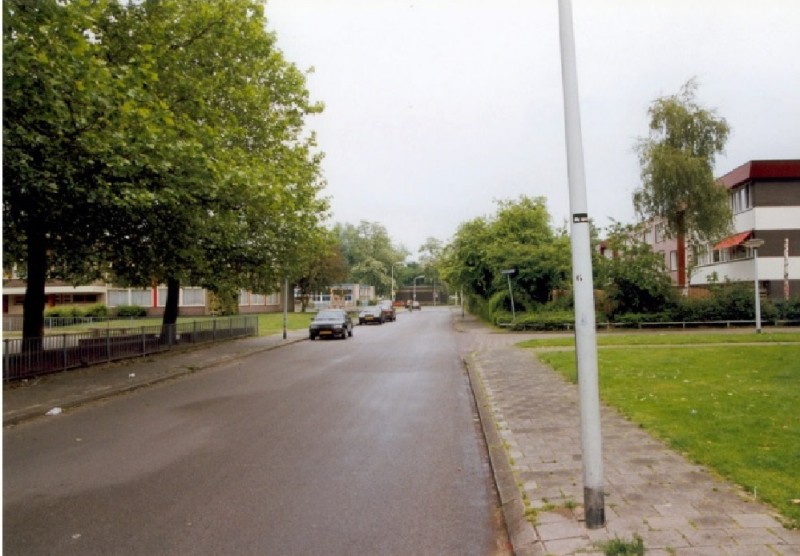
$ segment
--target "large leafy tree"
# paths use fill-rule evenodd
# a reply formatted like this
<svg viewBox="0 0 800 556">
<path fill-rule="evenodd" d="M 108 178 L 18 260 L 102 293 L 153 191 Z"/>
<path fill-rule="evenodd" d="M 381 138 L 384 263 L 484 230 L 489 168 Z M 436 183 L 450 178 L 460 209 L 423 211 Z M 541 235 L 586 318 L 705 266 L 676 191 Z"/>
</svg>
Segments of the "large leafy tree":
<svg viewBox="0 0 800 556">
<path fill-rule="evenodd" d="M 325 231 L 316 238 L 316 244 L 308 246 L 303 266 L 299 268 L 294 284 L 299 289 L 302 311 L 304 312 L 308 304 L 309 297 L 315 293 L 327 290 L 330 286 L 341 282 L 346 278 L 348 270 L 337 239 L 332 231 Z"/>
<path fill-rule="evenodd" d="M 407 258 L 408 252 L 403 246 L 395 247 L 392 243 L 386 227 L 377 222 L 361 221 L 358 225 L 346 224 L 337 224 L 334 228 L 344 257 L 349 269 L 347 280 L 356 283 L 361 283 L 374 285 L 379 295 L 389 295 L 392 286 L 391 281 L 392 265 Z"/>
<path fill-rule="evenodd" d="M 135 175 L 163 169 L 167 163 L 167 154 L 176 148 L 167 127 L 161 126 L 167 115 L 150 90 L 158 79 L 146 57 L 138 65 L 110 65 L 111 44 L 103 40 L 97 24 L 111 4 L 102 0 L 65 2 L 50 0 L 31 2 L 10 0 L 3 3 L 3 151 L 3 247 L 7 263 L 18 264 L 27 281 L 24 309 L 23 339 L 26 349 L 33 348 L 32 340 L 42 336 L 45 282 L 49 277 L 76 281 L 97 278 L 105 267 L 98 246 L 102 239 L 102 224 L 110 214 L 145 202 L 132 185 Z"/>
<path fill-rule="evenodd" d="M 497 213 L 491 218 L 478 218 L 461 225 L 450 245 L 445 248 L 442 267 L 445 280 L 452 286 L 463 288 L 465 292 L 488 301 L 496 294 L 506 297 L 504 302 L 510 310 L 510 299 L 505 293 L 508 289 L 506 276 L 500 271 L 512 269 L 516 270 L 512 283 L 515 303 L 530 309 L 547 302 L 553 290 L 563 286 L 569 273 L 570 257 L 569 241 L 565 233 L 559 233 L 552 229 L 544 197 L 534 198 L 522 196 L 514 201 L 499 201 Z"/>
<path fill-rule="evenodd" d="M 167 282 L 169 291 L 164 320 L 168 324 L 177 318 L 177 292 L 181 281 L 228 291 L 242 286 L 272 288 L 297 265 L 327 210 L 327 201 L 320 199 L 319 154 L 314 151 L 314 137 L 303 132 L 304 117 L 322 108 L 309 102 L 303 75 L 276 49 L 275 37 L 266 31 L 262 3 L 247 0 L 189 3 L 173 0 L 148 0 L 136 3 L 44 0 L 40 2 L 4 2 L 4 249 L 13 261 L 22 263 L 27 274 L 24 337 L 41 336 L 45 279 L 56 277 L 83 280 L 110 270 L 115 279 L 135 286 Z"/>
<path fill-rule="evenodd" d="M 693 78 L 683 85 L 678 94 L 666 96 L 655 100 L 649 109 L 649 135 L 639 141 L 637 148 L 640 162 L 642 186 L 634 192 L 634 205 L 643 218 L 659 218 L 665 223 L 667 234 L 678 239 L 680 265 L 685 261 L 685 240 L 704 242 L 717 239 L 728 233 L 732 220 L 725 189 L 716 183 L 713 173 L 715 159 L 724 149 L 730 129 L 725 119 L 717 115 L 716 111 L 702 107 L 695 99 L 698 84 Z M 685 267 L 679 269 L 679 280 L 683 283 L 685 279 Z"/>
<path fill-rule="evenodd" d="M 245 286 L 262 291 L 273 288 L 298 266 L 299 254 L 310 244 L 328 204 L 316 196 L 322 186 L 319 176 L 320 155 L 313 153 L 314 137 L 303 135 L 304 117 L 322 108 L 310 102 L 303 75 L 283 58 L 272 35 L 266 31 L 262 4 L 249 0 L 223 0 L 212 3 L 193 4 L 174 0 L 153 0 L 123 7 L 108 22 L 108 33 L 118 33 L 122 62 L 138 56 L 141 50 L 155 53 L 159 98 L 170 110 L 183 139 L 199 146 L 191 159 L 175 160 L 175 170 L 150 176 L 139 184 L 153 195 L 153 204 L 145 214 L 133 214 L 139 225 L 135 241 L 114 242 L 115 248 L 139 250 L 145 244 L 150 250 L 136 255 L 136 267 L 118 268 L 117 274 L 133 284 L 153 280 L 169 284 L 164 323 L 169 324 L 176 320 L 178 283 L 187 281 L 222 292 Z M 112 259 L 130 260 L 116 252 Z"/>
</svg>

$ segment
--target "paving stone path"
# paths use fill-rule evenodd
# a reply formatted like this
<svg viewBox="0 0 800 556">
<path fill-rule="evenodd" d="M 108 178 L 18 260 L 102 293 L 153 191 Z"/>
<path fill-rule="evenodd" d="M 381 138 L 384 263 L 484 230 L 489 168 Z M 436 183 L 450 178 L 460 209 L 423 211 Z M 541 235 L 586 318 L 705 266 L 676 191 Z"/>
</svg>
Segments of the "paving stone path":
<svg viewBox="0 0 800 556">
<path fill-rule="evenodd" d="M 505 449 L 493 451 L 493 465 L 498 454 L 505 452 L 521 505 L 536 515 L 533 532 L 521 530 L 519 523 L 509 523 L 516 555 L 539 555 L 604 554 L 597 544 L 616 539 L 632 541 L 635 533 L 643 539 L 647 555 L 699 556 L 704 555 L 777 556 L 800 555 L 800 531 L 785 529 L 774 511 L 737 487 L 723 481 L 703 467 L 687 460 L 605 405 L 601 411 L 604 459 L 606 528 L 587 530 L 582 520 L 583 488 L 578 389 L 536 358 L 534 351 L 512 347 L 517 343 L 537 335 L 494 333 L 473 319 L 456 314 L 455 319 L 462 350 L 473 378 L 479 380 L 485 401 L 482 416 L 488 411 Z"/>
</svg>

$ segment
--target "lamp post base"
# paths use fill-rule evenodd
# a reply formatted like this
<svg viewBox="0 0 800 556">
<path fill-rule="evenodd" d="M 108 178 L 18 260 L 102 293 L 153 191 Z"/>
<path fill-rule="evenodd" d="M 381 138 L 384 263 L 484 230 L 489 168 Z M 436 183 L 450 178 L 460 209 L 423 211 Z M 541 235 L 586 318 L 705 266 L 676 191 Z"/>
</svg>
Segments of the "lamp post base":
<svg viewBox="0 0 800 556">
<path fill-rule="evenodd" d="M 585 523 L 586 529 L 598 529 L 604 527 L 606 523 L 604 508 L 604 493 L 602 488 L 596 489 L 584 487 L 584 503 Z"/>
</svg>

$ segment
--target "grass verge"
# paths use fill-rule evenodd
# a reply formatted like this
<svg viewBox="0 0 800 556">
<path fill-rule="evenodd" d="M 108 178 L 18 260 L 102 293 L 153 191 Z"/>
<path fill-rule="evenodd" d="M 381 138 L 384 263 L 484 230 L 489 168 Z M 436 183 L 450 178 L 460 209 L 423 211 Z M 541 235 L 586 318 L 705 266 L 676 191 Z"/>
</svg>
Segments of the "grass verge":
<svg viewBox="0 0 800 556">
<path fill-rule="evenodd" d="M 662 348 L 598 350 L 602 401 L 616 408 L 627 417 L 693 460 L 711 468 L 773 506 L 785 516 L 789 526 L 800 527 L 800 424 L 800 349 L 793 345 L 730 345 L 696 346 L 688 349 Z M 540 358 L 572 381 L 576 381 L 575 356 L 573 350 L 539 353 Z M 698 334 L 703 340 L 696 343 L 710 343 L 706 334 Z"/>
<path fill-rule="evenodd" d="M 597 346 L 642 345 L 688 345 L 711 344 L 778 343 L 800 343 L 800 332 L 769 332 L 761 334 L 756 334 L 752 332 L 706 333 L 675 331 L 662 333 L 597 333 Z M 518 344 L 520 347 L 531 348 L 556 347 L 567 347 L 575 345 L 574 336 L 570 335 L 524 341 Z"/>
</svg>

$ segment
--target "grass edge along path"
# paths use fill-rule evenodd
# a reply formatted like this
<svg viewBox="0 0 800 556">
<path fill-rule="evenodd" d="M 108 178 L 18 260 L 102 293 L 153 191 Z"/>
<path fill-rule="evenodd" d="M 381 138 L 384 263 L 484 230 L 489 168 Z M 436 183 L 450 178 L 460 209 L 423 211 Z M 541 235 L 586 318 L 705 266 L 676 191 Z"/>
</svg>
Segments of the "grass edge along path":
<svg viewBox="0 0 800 556">
<path fill-rule="evenodd" d="M 667 347 L 597 350 L 600 373 L 600 394 L 603 402 L 692 460 L 713 470 L 775 508 L 786 518 L 787 527 L 800 527 L 800 414 L 800 347 L 793 345 L 730 345 L 696 346 L 678 349 Z M 576 382 L 575 351 L 546 351 L 535 354 L 570 381 Z"/>
<path fill-rule="evenodd" d="M 754 333 L 750 331 L 741 331 L 725 333 L 721 332 L 691 332 L 676 331 L 660 333 L 597 333 L 597 347 L 614 346 L 694 345 L 711 344 L 750 344 L 773 343 L 800 343 L 800 331 Z M 540 338 L 522 342 L 516 345 L 525 348 L 569 347 L 575 345 L 574 335 L 561 335 L 544 338 Z"/>
</svg>

